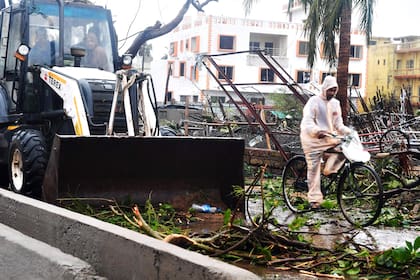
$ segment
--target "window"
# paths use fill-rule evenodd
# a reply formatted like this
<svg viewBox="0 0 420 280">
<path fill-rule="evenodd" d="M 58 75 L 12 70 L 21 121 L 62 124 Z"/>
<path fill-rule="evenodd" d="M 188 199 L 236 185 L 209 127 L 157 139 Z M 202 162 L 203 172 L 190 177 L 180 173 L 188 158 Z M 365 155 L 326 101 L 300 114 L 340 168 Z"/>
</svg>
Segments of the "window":
<svg viewBox="0 0 420 280">
<path fill-rule="evenodd" d="M 274 45 L 274 43 L 272 42 L 265 42 L 265 52 L 269 55 L 273 55 Z"/>
<path fill-rule="evenodd" d="M 397 69 L 401 69 L 401 68 L 402 64 L 401 66 L 402 62 L 401 60 L 397 60 L 396 67 Z"/>
<path fill-rule="evenodd" d="M 363 50 L 362 46 L 359 46 L 351 45 L 350 50 L 350 58 L 361 59 L 362 57 L 362 52 Z"/>
<path fill-rule="evenodd" d="M 255 50 L 259 50 L 260 48 L 260 42 L 255 42 L 251 41 L 250 43 L 249 41 L 249 50 L 253 51 Z"/>
<path fill-rule="evenodd" d="M 274 71 L 270 69 L 265 69 L 265 68 L 260 70 L 260 81 L 267 82 L 274 82 Z"/>
<path fill-rule="evenodd" d="M 225 103 L 225 97 L 217 96 L 211 96 L 210 100 L 212 104 L 213 103 L 219 103 L 219 99 L 221 103 Z"/>
<path fill-rule="evenodd" d="M 6 61 L 7 53 L 6 55 L 7 47 L 7 39 L 3 39 L 8 36 L 7 31 L 9 27 L 9 13 L 5 12 L 0 14 L 0 24 L 4 31 L 1 32 L 0 45 L 0 77 L 3 78 L 4 76 L 4 69 Z M 19 32 L 16 33 L 20 33 L 20 30 Z M 8 50 L 11 51 L 11 50 L 12 49 Z"/>
<path fill-rule="evenodd" d="M 297 83 L 308 83 L 310 82 L 311 74 L 309 71 L 298 71 L 297 74 Z"/>
<path fill-rule="evenodd" d="M 179 76 L 184 77 L 185 75 L 185 62 L 180 62 L 179 67 Z"/>
<path fill-rule="evenodd" d="M 224 76 L 220 73 L 222 72 L 226 75 L 228 79 L 232 80 L 233 78 L 233 66 L 221 66 L 220 68 L 221 70 L 222 71 L 218 73 L 218 79 L 224 79 Z"/>
<path fill-rule="evenodd" d="M 172 100 L 172 95 L 173 95 L 172 91 L 168 91 L 166 95 L 166 100 L 167 102 L 171 102 Z"/>
<path fill-rule="evenodd" d="M 409 69 L 415 68 L 414 67 L 414 60 L 410 59 L 411 60 L 407 60 L 406 64 L 406 68 Z"/>
<path fill-rule="evenodd" d="M 250 99 L 250 103 L 252 104 L 256 104 L 260 105 L 259 104 L 263 105 L 265 104 L 265 100 L 266 99 L 262 98 L 251 97 Z"/>
<path fill-rule="evenodd" d="M 327 72 L 323 72 L 321 78 L 321 82 L 320 83 L 322 84 L 326 76 L 331 75 L 332 76 L 336 76 L 331 73 Z"/>
<path fill-rule="evenodd" d="M 199 52 L 200 48 L 199 47 L 200 37 L 198 36 L 196 36 L 191 38 L 191 51 L 193 52 L 197 52 L 195 53 Z"/>
<path fill-rule="evenodd" d="M 189 41 L 187 38 L 185 41 L 185 50 L 188 51 L 189 49 Z"/>
<path fill-rule="evenodd" d="M 298 44 L 298 56 L 307 56 L 309 52 L 309 43 L 304 41 L 299 41 Z"/>
<path fill-rule="evenodd" d="M 186 95 L 180 95 L 180 102 L 186 103 L 187 102 L 191 102 L 191 101 L 195 103 L 198 103 L 198 95 L 192 95 L 194 96 Z"/>
<path fill-rule="evenodd" d="M 361 80 L 361 74 L 349 74 L 348 79 L 348 85 L 356 87 L 360 87 L 361 82 L 360 78 Z"/>
<path fill-rule="evenodd" d="M 190 70 L 191 76 L 190 74 L 190 79 L 193 81 L 198 81 L 199 76 L 198 67 L 192 66 L 191 66 Z"/>
<path fill-rule="evenodd" d="M 220 35 L 219 40 L 219 49 L 224 50 L 234 50 L 235 40 L 234 36 Z"/>
<path fill-rule="evenodd" d="M 176 57 L 177 55 L 177 50 L 178 44 L 177 42 L 173 42 L 171 43 L 170 44 L 169 55 L 173 57 Z"/>
<path fill-rule="evenodd" d="M 180 102 L 182 102 L 186 103 L 187 102 L 187 98 L 189 103 L 190 99 L 189 96 L 185 95 L 180 95 Z"/>
</svg>

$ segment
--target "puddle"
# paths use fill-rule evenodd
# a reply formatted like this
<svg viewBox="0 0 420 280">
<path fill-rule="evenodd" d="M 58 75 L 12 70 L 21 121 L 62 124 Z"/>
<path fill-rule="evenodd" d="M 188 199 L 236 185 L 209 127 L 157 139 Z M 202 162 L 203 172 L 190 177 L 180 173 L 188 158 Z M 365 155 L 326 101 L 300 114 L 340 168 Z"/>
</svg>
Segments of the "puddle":
<svg viewBox="0 0 420 280">
<path fill-rule="evenodd" d="M 413 242 L 420 234 L 420 230 L 416 230 L 387 228 L 380 228 L 368 227 L 367 229 L 360 231 L 356 237 L 355 236 L 355 241 L 359 243 L 369 244 L 374 247 L 370 248 L 373 250 L 378 250 L 380 251 L 392 248 L 401 247 L 405 247 L 407 241 Z"/>
<path fill-rule="evenodd" d="M 371 250 L 378 251 L 405 246 L 407 241 L 413 242 L 420 234 L 420 230 L 414 227 L 410 229 L 378 227 L 368 227 L 361 229 L 353 229 L 351 225 L 346 221 L 340 212 L 325 212 L 317 212 L 309 215 L 310 217 L 306 224 L 309 225 L 299 229 L 299 233 L 301 233 L 316 246 L 332 249 L 338 244 L 346 241 L 349 237 L 353 237 L 353 242 L 365 246 Z M 246 267 L 250 270 L 259 275 L 264 279 L 327 279 L 322 277 L 308 276 L 302 274 L 285 271 L 276 271 L 267 269 L 260 271 L 253 271 L 252 268 Z M 280 224 L 286 226 L 295 219 L 296 215 L 287 209 L 279 208 L 273 212 L 274 217 L 278 220 Z M 262 209 L 261 200 L 255 199 L 249 201 L 248 207 L 251 217 L 262 213 Z"/>
<path fill-rule="evenodd" d="M 345 219 L 339 211 L 332 212 L 324 211 L 308 214 L 305 215 L 310 218 L 306 221 L 306 226 L 299 229 L 299 233 L 301 234 L 315 246 L 331 249 L 333 249 L 339 244 L 345 242 L 351 237 L 353 242 L 366 247 L 374 251 L 379 251 L 404 246 L 406 241 L 413 242 L 416 237 L 420 235 L 420 230 L 413 229 L 367 227 L 363 229 L 354 229 Z M 234 263 L 234 265 L 244 268 L 258 275 L 263 279 L 267 280 L 278 279 L 292 280 L 299 279 L 327 279 L 327 278 L 276 269 L 277 268 L 269 268 L 247 264 L 242 264 Z M 186 226 L 190 231 L 202 234 L 210 234 L 219 229 L 223 224 L 223 215 L 220 213 L 211 214 L 207 213 L 197 213 L 198 220 Z M 296 215 L 287 209 L 279 207 L 272 213 L 278 222 L 285 227 L 295 219 Z M 251 217 L 261 214 L 262 209 L 261 199 L 253 199 L 248 202 L 249 212 Z"/>
<path fill-rule="evenodd" d="M 405 246 L 405 241 L 414 241 L 417 236 L 420 236 L 420 231 L 414 227 L 411 229 L 385 227 L 368 227 L 361 229 L 353 229 L 351 225 L 347 222 L 339 211 L 335 212 L 317 212 L 309 215 L 310 219 L 306 222 L 309 226 L 302 227 L 298 232 L 308 232 L 307 236 L 310 236 L 314 245 L 333 249 L 335 244 L 345 241 L 346 237 L 355 235 L 353 240 L 357 243 L 367 246 L 372 250 L 378 251 L 396 247 Z M 287 209 L 280 207 L 273 212 L 274 217 L 282 224 L 286 226 L 293 221 L 296 215 Z M 256 199 L 249 202 L 250 215 L 253 216 L 260 214 L 262 210 L 261 200 Z"/>
</svg>

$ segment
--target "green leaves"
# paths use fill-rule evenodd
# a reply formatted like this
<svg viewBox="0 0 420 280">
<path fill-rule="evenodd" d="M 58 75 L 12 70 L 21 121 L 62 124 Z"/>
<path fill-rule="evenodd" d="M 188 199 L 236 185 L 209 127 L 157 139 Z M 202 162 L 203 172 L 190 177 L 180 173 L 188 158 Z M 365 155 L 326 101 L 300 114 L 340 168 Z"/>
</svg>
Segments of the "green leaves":
<svg viewBox="0 0 420 280">
<path fill-rule="evenodd" d="M 411 260 L 411 253 L 409 249 L 407 248 L 400 247 L 393 250 L 392 249 L 392 254 L 391 254 L 393 262 L 396 264 L 406 264 L 410 262 Z"/>
<path fill-rule="evenodd" d="M 225 226 L 228 225 L 231 219 L 231 213 L 232 215 L 231 209 L 226 209 L 228 210 L 225 210 L 223 219 L 223 223 Z"/>
<path fill-rule="evenodd" d="M 335 200 L 325 199 L 321 205 L 322 208 L 326 209 L 331 210 L 337 207 L 337 201 Z"/>
<path fill-rule="evenodd" d="M 395 269 L 396 270 L 405 272 L 413 279 L 418 276 L 420 276 L 420 270 L 418 264 L 420 260 L 420 251 L 419 253 L 420 245 L 420 237 L 419 235 L 413 243 L 406 241 L 406 247 L 400 247 L 393 249 L 387 250 L 382 253 L 375 258 L 375 263 L 379 266 Z"/>
<path fill-rule="evenodd" d="M 307 217 L 301 216 L 297 216 L 288 226 L 291 231 L 296 231 L 300 229 L 304 226 L 308 219 Z"/>
<path fill-rule="evenodd" d="M 360 269 L 361 263 L 356 261 L 356 262 L 348 260 L 338 260 L 337 262 L 338 266 L 339 267 L 332 271 L 333 274 L 345 275 L 350 276 L 358 276 L 361 271 L 361 267 Z"/>
<path fill-rule="evenodd" d="M 418 253 L 420 252 L 416 252 L 420 249 L 420 236 L 418 236 L 415 241 L 414 244 L 413 250 L 417 253 Z M 419 257 L 418 254 L 417 257 Z"/>
</svg>

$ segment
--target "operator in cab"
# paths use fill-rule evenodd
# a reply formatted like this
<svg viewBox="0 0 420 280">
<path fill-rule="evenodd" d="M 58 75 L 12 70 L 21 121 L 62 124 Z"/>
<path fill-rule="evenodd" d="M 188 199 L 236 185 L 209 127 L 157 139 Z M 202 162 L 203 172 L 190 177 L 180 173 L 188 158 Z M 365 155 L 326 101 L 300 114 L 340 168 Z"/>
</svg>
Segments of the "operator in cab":
<svg viewBox="0 0 420 280">
<path fill-rule="evenodd" d="M 98 40 L 99 30 L 93 27 L 89 29 L 86 38 L 86 54 L 85 63 L 87 67 L 94 67 L 99 69 L 104 70 L 110 71 L 106 52 L 103 47 L 99 45 L 99 38 Z"/>
<path fill-rule="evenodd" d="M 35 42 L 30 51 L 29 56 L 29 65 L 53 65 L 55 62 L 55 50 L 54 43 L 49 40 L 46 28 L 40 27 L 35 30 Z"/>
</svg>

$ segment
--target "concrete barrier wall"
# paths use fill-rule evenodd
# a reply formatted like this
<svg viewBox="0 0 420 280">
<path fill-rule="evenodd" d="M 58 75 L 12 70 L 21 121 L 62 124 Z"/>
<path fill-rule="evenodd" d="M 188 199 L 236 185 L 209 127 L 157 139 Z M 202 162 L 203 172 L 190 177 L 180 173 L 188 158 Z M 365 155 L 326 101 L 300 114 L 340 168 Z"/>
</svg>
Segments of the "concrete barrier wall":
<svg viewBox="0 0 420 280">
<path fill-rule="evenodd" d="M 0 222 L 19 231 L 24 234 L 48 244 L 61 250 L 65 253 L 75 256 L 91 264 L 99 275 L 112 279 L 216 279 L 261 279 L 250 272 L 206 256 L 177 247 L 136 232 L 103 222 L 93 218 L 79 214 L 39 201 L 35 200 L 4 190 L 0 188 Z"/>
<path fill-rule="evenodd" d="M 22 233 L 0 223 L 0 279 L 7 279 L 56 280 L 106 280 L 106 278 L 99 277 L 96 272 L 90 264 L 75 257 L 64 253 L 58 249 L 33 238 L 27 236 Z"/>
</svg>

